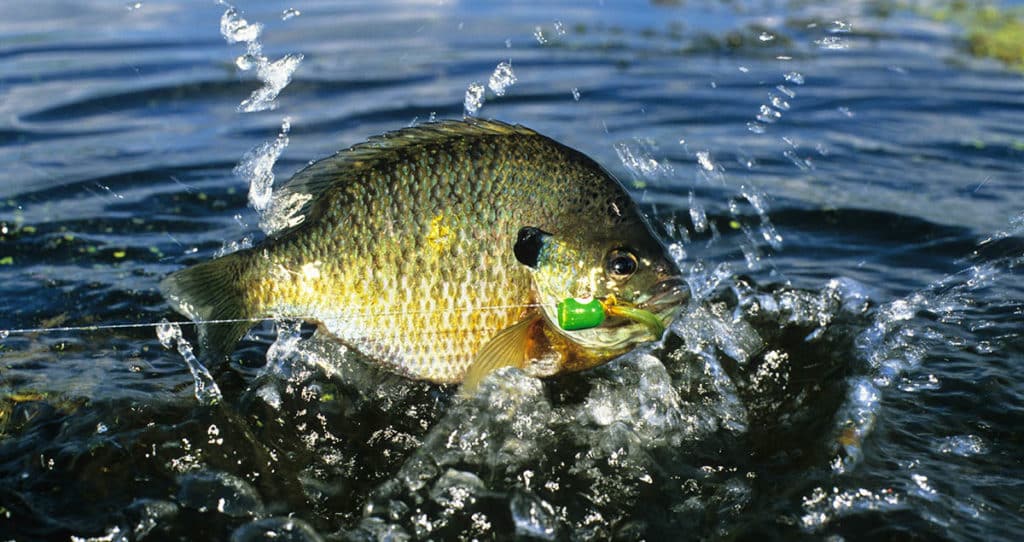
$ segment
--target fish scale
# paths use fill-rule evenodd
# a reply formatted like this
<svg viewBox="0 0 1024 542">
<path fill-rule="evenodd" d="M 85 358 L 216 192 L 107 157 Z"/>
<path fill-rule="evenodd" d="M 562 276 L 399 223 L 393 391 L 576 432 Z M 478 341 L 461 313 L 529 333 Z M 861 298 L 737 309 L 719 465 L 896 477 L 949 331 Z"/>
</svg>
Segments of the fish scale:
<svg viewBox="0 0 1024 542">
<path fill-rule="evenodd" d="M 527 307 L 536 302 L 529 269 L 516 260 L 512 248 L 520 228 L 532 225 L 563 236 L 585 237 L 595 231 L 611 237 L 623 223 L 650 236 L 619 184 L 589 158 L 527 128 L 476 119 L 428 124 L 377 137 L 307 167 L 276 192 L 270 208 L 277 223 L 289 225 L 271 235 L 262 245 L 172 274 L 161 284 L 166 296 L 180 312 L 200 322 L 225 316 L 299 317 L 318 321 L 329 334 L 400 374 L 445 383 L 460 382 L 479 350 L 500 332 L 522 320 Z M 241 326 L 199 326 L 204 349 L 224 355 L 244 331 Z M 626 208 L 627 217 L 609 211 Z"/>
</svg>

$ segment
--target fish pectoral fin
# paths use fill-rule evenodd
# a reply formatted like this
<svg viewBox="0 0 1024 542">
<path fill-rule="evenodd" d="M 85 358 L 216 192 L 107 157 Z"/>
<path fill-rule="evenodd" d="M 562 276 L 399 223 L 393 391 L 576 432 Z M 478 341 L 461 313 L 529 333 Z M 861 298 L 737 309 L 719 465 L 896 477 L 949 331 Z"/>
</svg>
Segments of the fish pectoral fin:
<svg viewBox="0 0 1024 542">
<path fill-rule="evenodd" d="M 461 390 L 462 395 L 468 397 L 473 395 L 484 378 L 491 373 L 501 368 L 510 366 L 522 368 L 526 365 L 526 351 L 529 344 L 531 328 L 541 317 L 537 314 L 533 314 L 520 321 L 500 331 L 477 352 L 473 362 L 469 367 L 463 379 Z"/>
</svg>

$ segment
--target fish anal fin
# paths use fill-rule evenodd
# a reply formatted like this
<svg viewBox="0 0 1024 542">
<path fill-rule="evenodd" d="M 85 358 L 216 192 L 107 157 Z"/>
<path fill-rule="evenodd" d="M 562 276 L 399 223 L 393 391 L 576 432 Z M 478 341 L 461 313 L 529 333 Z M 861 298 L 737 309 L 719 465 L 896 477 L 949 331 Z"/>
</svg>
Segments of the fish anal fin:
<svg viewBox="0 0 1024 542">
<path fill-rule="evenodd" d="M 473 362 L 469 367 L 463 379 L 461 394 L 468 397 L 474 394 L 484 378 L 491 373 L 503 367 L 510 367 L 525 368 L 528 360 L 527 352 L 530 346 L 535 324 L 540 320 L 540 314 L 531 314 L 518 322 L 500 331 L 477 352 Z"/>
</svg>

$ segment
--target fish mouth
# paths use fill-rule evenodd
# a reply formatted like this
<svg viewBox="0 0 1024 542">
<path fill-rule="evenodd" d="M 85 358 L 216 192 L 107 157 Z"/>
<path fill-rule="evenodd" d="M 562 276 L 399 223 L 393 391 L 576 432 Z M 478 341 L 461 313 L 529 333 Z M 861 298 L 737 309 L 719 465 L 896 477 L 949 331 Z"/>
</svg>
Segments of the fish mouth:
<svg viewBox="0 0 1024 542">
<path fill-rule="evenodd" d="M 671 277 L 657 282 L 636 302 L 613 301 L 615 305 L 626 309 L 605 319 L 603 323 L 596 327 L 570 331 L 558 330 L 580 346 L 597 351 L 621 351 L 638 343 L 660 339 L 664 329 L 669 325 L 690 297 L 689 287 L 681 277 Z M 643 316 L 636 318 L 638 312 Z M 633 315 L 628 318 L 625 314 Z"/>
<path fill-rule="evenodd" d="M 648 312 L 656 316 L 664 326 L 669 325 L 681 308 L 690 299 L 690 290 L 688 284 L 680 277 L 670 277 L 655 283 L 636 303 L 619 303 L 634 309 Z M 611 317 L 599 327 L 603 329 L 613 329 L 630 327 L 639 324 L 635 320 L 623 317 Z"/>
<path fill-rule="evenodd" d="M 673 315 L 684 304 L 690 300 L 690 290 L 688 285 L 682 277 L 671 277 L 655 283 L 649 291 L 647 298 L 638 303 L 635 307 L 657 314 L 667 312 Z"/>
</svg>

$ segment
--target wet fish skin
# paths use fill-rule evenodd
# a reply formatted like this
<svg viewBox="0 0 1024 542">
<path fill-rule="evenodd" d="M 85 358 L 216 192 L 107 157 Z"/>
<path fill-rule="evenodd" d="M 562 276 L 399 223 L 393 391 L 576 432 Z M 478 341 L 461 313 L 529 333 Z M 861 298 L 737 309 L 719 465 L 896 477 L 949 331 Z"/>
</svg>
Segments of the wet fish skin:
<svg viewBox="0 0 1024 542">
<path fill-rule="evenodd" d="M 576 248 L 578 257 L 562 275 L 605 273 L 605 254 L 611 246 L 638 246 L 645 252 L 644 269 L 635 282 L 605 283 L 597 294 L 616 293 L 627 299 L 651 288 L 657 282 L 679 274 L 618 182 L 589 157 L 524 127 L 475 119 L 427 124 L 379 136 L 305 168 L 276 192 L 270 208 L 275 222 L 283 226 L 260 245 L 173 273 L 160 286 L 173 308 L 195 321 L 269 317 L 311 319 L 336 338 L 396 372 L 415 378 L 446 383 L 460 383 L 482 349 L 505 329 L 524 334 L 513 342 L 522 353 L 495 350 L 499 363 L 526 366 L 531 359 L 555 359 L 555 371 L 583 369 L 618 355 L 640 340 L 642 333 L 629 335 L 627 343 L 602 343 L 598 350 L 577 347 L 573 332 L 560 331 L 543 310 L 530 307 L 539 301 L 531 269 L 517 261 L 513 248 L 517 233 L 524 225 L 542 229 Z M 202 347 L 214 357 L 226 355 L 251 323 L 199 325 Z M 601 334 L 600 328 L 583 334 Z"/>
</svg>

